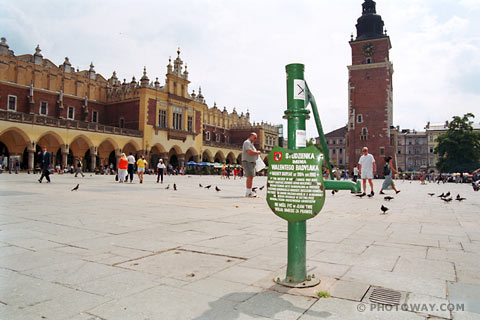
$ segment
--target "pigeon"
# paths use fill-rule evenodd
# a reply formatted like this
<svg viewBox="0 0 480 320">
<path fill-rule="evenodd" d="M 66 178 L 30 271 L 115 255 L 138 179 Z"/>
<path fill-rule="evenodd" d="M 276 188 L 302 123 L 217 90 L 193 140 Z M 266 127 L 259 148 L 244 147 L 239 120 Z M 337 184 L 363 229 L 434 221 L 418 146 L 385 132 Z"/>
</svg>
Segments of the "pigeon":
<svg viewBox="0 0 480 320">
<path fill-rule="evenodd" d="M 457 193 L 456 199 L 458 199 L 462 197 L 458 194 Z"/>
<path fill-rule="evenodd" d="M 428 193 L 428 195 L 432 197 L 432 196 L 436 194 L 434 193 Z"/>
<path fill-rule="evenodd" d="M 448 203 L 448 202 L 452 201 L 452 198 L 441 198 L 442 200 Z"/>
<path fill-rule="evenodd" d="M 259 190 L 263 190 L 265 186 L 265 185 L 261 187 L 260 186 Z"/>
<path fill-rule="evenodd" d="M 202 184 L 199 183 L 199 187 L 202 188 L 203 187 Z"/>
<path fill-rule="evenodd" d="M 472 183 L 473 190 L 477 192 L 480 190 L 480 185 L 476 184 L 477 183 Z"/>
<path fill-rule="evenodd" d="M 169 190 L 168 189 L 170 188 L 169 183 L 165 189 Z"/>
<path fill-rule="evenodd" d="M 219 189 L 216 185 L 215 190 L 218 192 L 222 190 L 220 189 Z"/>
<path fill-rule="evenodd" d="M 79 188 L 79 184 L 76 184 L 78 185 L 71 190 L 72 191 L 77 191 Z"/>
<path fill-rule="evenodd" d="M 444 197 L 446 198 L 450 196 L 450 192 L 447 192 Z"/>
<path fill-rule="evenodd" d="M 173 185 L 174 190 L 177 191 L 177 188 L 175 182 Z"/>
<path fill-rule="evenodd" d="M 443 192 L 441 195 L 437 196 L 437 197 L 441 198 L 445 197 L 445 195 Z"/>
<path fill-rule="evenodd" d="M 209 188 L 213 185 L 209 185 L 205 187 L 207 189 L 211 189 Z"/>
<path fill-rule="evenodd" d="M 363 193 L 359 195 L 356 195 L 356 197 L 362 198 L 363 197 L 367 194 Z"/>
<path fill-rule="evenodd" d="M 388 201 L 390 201 L 391 200 L 395 198 L 390 196 L 385 196 L 384 199 Z"/>
<path fill-rule="evenodd" d="M 253 187 L 252 190 L 254 193 L 258 187 Z"/>
<path fill-rule="evenodd" d="M 382 210 L 383 214 L 387 214 L 385 213 L 390 209 L 388 208 L 383 205 L 381 207 L 381 212 Z"/>
<path fill-rule="evenodd" d="M 465 200 L 467 199 L 462 197 L 458 197 L 454 200 L 460 201 L 460 202 L 464 200 Z"/>
</svg>

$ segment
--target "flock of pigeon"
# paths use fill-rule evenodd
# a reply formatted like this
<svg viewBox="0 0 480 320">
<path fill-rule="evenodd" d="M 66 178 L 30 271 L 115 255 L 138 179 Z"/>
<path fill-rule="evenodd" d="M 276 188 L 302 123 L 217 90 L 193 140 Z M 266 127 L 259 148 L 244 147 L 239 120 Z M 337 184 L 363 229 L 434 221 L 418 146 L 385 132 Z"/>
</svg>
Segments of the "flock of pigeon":
<svg viewBox="0 0 480 320">
<path fill-rule="evenodd" d="M 446 203 L 448 203 L 454 200 L 451 196 L 451 192 L 446 192 L 448 193 L 443 193 L 437 197 L 444 201 Z M 478 192 L 480 189 L 480 182 L 475 183 L 473 181 L 472 186 L 474 191 Z M 460 196 L 458 193 L 455 199 L 455 200 L 461 202 L 468 199 L 465 198 Z M 381 207 L 382 214 L 386 214 L 386 213 L 389 209 L 382 204 Z M 385 196 L 383 200 L 390 201 L 394 199 L 394 197 L 390 196 Z M 365 196 L 367 194 L 363 193 L 355 196 L 361 198 Z M 435 193 L 429 193 L 427 194 L 431 197 L 435 195 Z M 372 197 L 374 195 L 370 194 L 369 193 L 368 197 Z"/>
</svg>

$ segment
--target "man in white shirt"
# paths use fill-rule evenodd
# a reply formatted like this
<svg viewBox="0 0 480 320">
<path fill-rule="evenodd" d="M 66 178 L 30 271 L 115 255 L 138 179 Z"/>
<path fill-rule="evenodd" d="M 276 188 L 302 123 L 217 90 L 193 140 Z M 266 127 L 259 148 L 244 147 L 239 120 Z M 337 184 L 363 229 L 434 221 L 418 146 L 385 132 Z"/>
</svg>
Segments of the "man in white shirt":
<svg viewBox="0 0 480 320">
<path fill-rule="evenodd" d="M 363 195 L 367 194 L 366 193 L 366 180 L 368 179 L 369 184 L 371 188 L 371 192 L 370 195 L 373 196 L 374 194 L 373 188 L 373 184 L 372 180 L 374 175 L 375 169 L 375 161 L 374 156 L 368 153 L 368 148 L 364 147 L 362 150 L 363 155 L 360 158 L 358 163 L 359 165 L 359 173 L 363 182 L 363 191 L 364 189 Z"/>
<path fill-rule="evenodd" d="M 133 181 L 134 170 L 134 166 L 136 162 L 135 157 L 134 158 L 132 151 L 131 153 L 130 151 L 129 156 L 127 156 L 128 166 L 128 174 L 125 180 L 126 183 L 128 179 L 128 175 L 130 178 L 130 183 L 134 182 Z"/>
</svg>

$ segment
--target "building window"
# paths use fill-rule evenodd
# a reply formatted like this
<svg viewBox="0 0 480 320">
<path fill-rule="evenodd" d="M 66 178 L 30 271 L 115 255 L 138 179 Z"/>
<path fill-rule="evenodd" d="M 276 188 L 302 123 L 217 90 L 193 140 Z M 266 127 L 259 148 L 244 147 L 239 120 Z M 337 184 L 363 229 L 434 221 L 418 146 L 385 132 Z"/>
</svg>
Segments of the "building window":
<svg viewBox="0 0 480 320">
<path fill-rule="evenodd" d="M 367 58 L 366 61 L 367 65 L 368 64 L 372 63 L 372 59 L 371 58 Z M 368 77 L 368 76 L 367 75 L 367 77 Z"/>
<path fill-rule="evenodd" d="M 16 111 L 17 103 L 17 97 L 13 95 L 8 95 L 8 110 Z"/>
<path fill-rule="evenodd" d="M 339 154 L 342 154 L 343 153 L 343 149 L 340 148 L 339 150 Z"/>
<path fill-rule="evenodd" d="M 68 119 L 72 119 L 73 120 L 74 118 L 74 114 L 75 108 L 70 106 L 69 105 L 67 112 L 67 117 Z"/>
<path fill-rule="evenodd" d="M 434 148 L 432 147 L 430 147 L 430 151 L 429 149 L 430 153 L 432 153 L 434 152 Z"/>
<path fill-rule="evenodd" d="M 216 142 L 220 142 L 221 135 L 220 134 L 216 134 Z"/>
<path fill-rule="evenodd" d="M 188 116 L 187 123 L 187 129 L 189 132 L 193 132 L 193 118 L 192 116 Z"/>
<path fill-rule="evenodd" d="M 211 140 L 210 131 L 206 131 L 206 140 L 209 141 Z"/>
<path fill-rule="evenodd" d="M 167 126 L 167 121 L 166 123 L 167 115 L 166 117 L 167 111 L 165 110 L 159 110 L 158 126 L 162 128 L 166 128 Z"/>
<path fill-rule="evenodd" d="M 430 142 L 434 142 L 434 138 L 431 134 L 429 137 L 429 140 Z"/>
<path fill-rule="evenodd" d="M 42 101 L 41 100 L 40 105 L 39 114 L 42 115 L 47 115 L 48 111 L 48 102 Z"/>
<path fill-rule="evenodd" d="M 360 140 L 362 141 L 366 141 L 368 137 L 368 131 L 366 127 L 363 127 L 361 133 Z"/>
<path fill-rule="evenodd" d="M 380 156 L 385 156 L 385 148 L 384 147 L 380 147 Z"/>
<path fill-rule="evenodd" d="M 364 115 L 361 114 L 357 115 L 357 123 L 363 123 L 363 116 Z"/>
<path fill-rule="evenodd" d="M 182 110 L 179 108 L 174 108 L 173 113 L 173 128 L 177 130 L 182 130 L 182 118 L 183 120 Z"/>
<path fill-rule="evenodd" d="M 124 118 L 120 118 L 119 120 L 119 124 L 120 128 L 124 128 L 125 126 L 125 122 Z"/>
<path fill-rule="evenodd" d="M 343 163 L 343 159 L 340 158 L 339 160 L 339 164 L 342 165 Z"/>
<path fill-rule="evenodd" d="M 336 150 L 334 149 L 332 149 L 332 154 L 336 154 Z"/>
<path fill-rule="evenodd" d="M 92 114 L 92 122 L 94 123 L 98 123 L 98 113 L 97 111 L 93 111 Z"/>
</svg>

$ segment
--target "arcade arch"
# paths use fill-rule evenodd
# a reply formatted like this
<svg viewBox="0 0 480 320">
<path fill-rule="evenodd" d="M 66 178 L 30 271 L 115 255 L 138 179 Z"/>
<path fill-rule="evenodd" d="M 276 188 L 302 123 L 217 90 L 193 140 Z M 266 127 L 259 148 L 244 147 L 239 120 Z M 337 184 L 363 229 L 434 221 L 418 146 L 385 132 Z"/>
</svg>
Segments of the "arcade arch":
<svg viewBox="0 0 480 320">
<path fill-rule="evenodd" d="M 236 159 L 234 154 L 233 152 L 229 152 L 226 158 L 226 163 L 229 164 L 234 164 L 236 163 Z"/>
<path fill-rule="evenodd" d="M 198 152 L 195 150 L 196 149 L 192 147 L 188 149 L 185 155 L 185 161 L 187 162 L 192 161 L 199 162 L 198 156 Z"/>
<path fill-rule="evenodd" d="M 225 157 L 222 151 L 219 150 L 215 155 L 214 160 L 215 162 L 224 163 L 225 163 Z"/>
<path fill-rule="evenodd" d="M 208 149 L 204 151 L 202 155 L 202 161 L 207 162 L 213 162 L 214 159 L 212 153 Z"/>
</svg>

